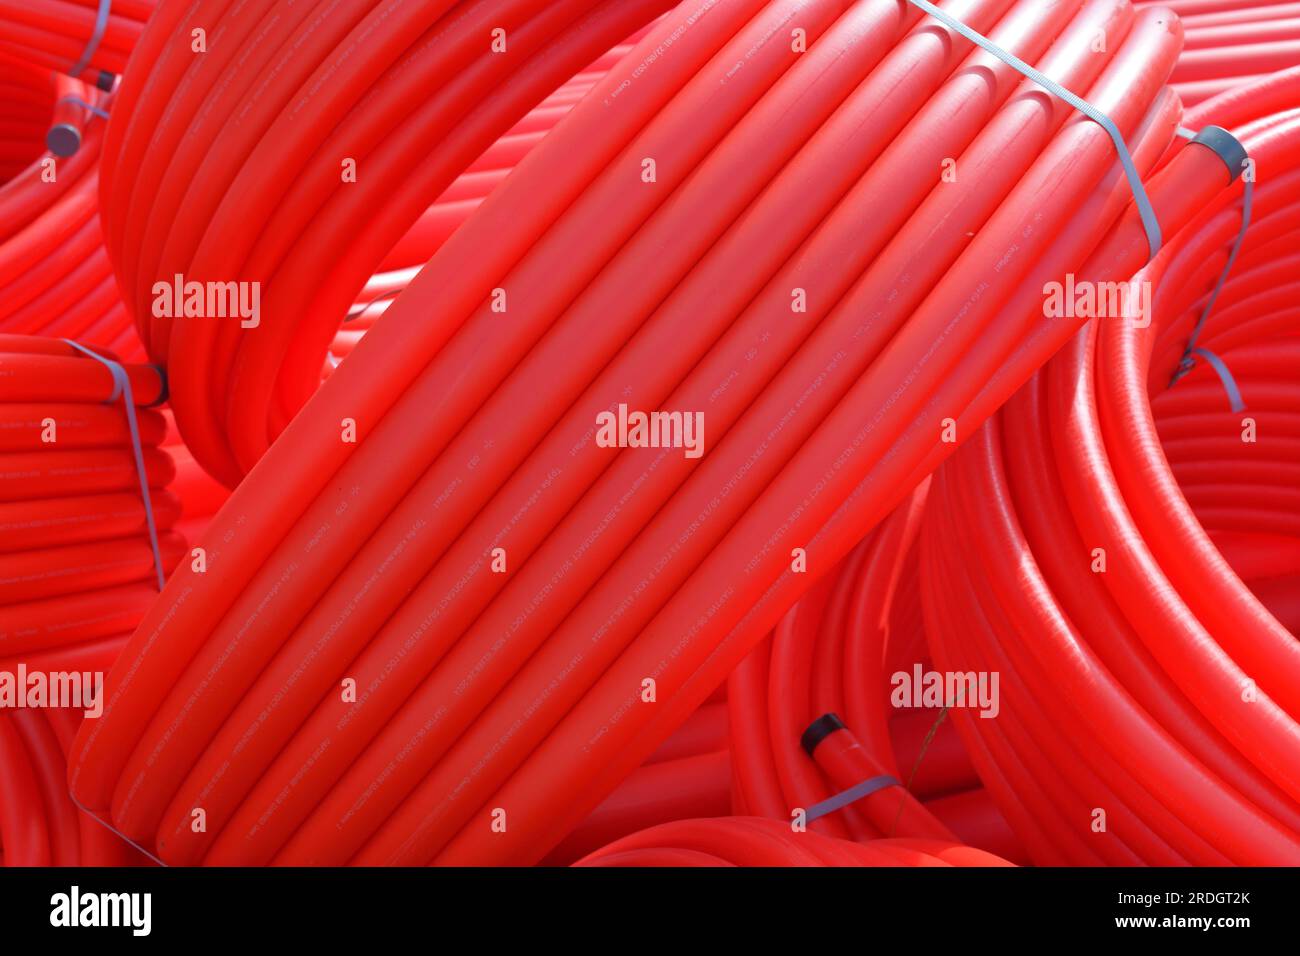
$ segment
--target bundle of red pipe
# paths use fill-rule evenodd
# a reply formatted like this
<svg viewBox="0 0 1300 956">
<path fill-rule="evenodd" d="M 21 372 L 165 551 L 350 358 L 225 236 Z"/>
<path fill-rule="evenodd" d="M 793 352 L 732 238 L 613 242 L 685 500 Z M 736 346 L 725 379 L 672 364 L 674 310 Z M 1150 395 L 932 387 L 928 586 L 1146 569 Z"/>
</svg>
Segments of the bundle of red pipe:
<svg viewBox="0 0 1300 956">
<path fill-rule="evenodd" d="M 189 3 L 162 2 L 140 40 L 116 107 L 132 120 L 111 127 L 105 150 L 102 197 L 106 239 L 119 282 L 152 358 L 168 367 L 180 432 L 204 468 L 233 487 L 318 386 L 327 350 L 344 317 L 388 254 L 445 190 L 531 109 L 672 4 L 667 0 L 497 0 L 492 3 L 347 0 L 319 21 L 306 3 L 268 11 L 263 6 L 213 4 L 206 26 L 209 46 L 200 57 L 191 51 Z M 237 323 L 178 321 L 157 309 L 155 285 L 177 277 L 198 282 L 235 280 L 259 285 L 261 310 L 254 329 Z M 486 171 L 511 166 L 541 133 L 538 129 L 507 143 Z"/>
<path fill-rule="evenodd" d="M 415 276 L 420 268 L 475 210 L 543 136 L 570 111 L 575 103 L 587 94 L 609 67 L 631 52 L 632 45 L 620 43 L 541 102 L 473 162 L 411 226 L 403 237 L 390 249 L 349 310 L 331 344 L 325 370 L 326 374 L 353 350 L 358 342 Z"/>
<path fill-rule="evenodd" d="M 0 254 L 0 331 L 66 337 L 102 346 L 136 361 L 145 354 L 119 293 L 100 234 L 96 192 L 98 158 L 105 121 L 102 117 L 114 99 L 77 81 L 0 56 L 0 71 L 9 111 L 0 130 L 0 201 L 5 215 Z M 591 86 L 606 66 L 631 49 L 622 45 L 608 52 L 516 124 L 441 195 L 389 252 L 359 296 L 330 350 L 336 362 L 342 359 L 422 265 L 506 175 L 511 167 Z M 46 149 L 47 142 L 62 146 L 57 153 Z"/>
<path fill-rule="evenodd" d="M 142 360 L 145 353 L 120 297 L 100 235 L 96 197 L 97 167 L 106 114 L 114 98 L 77 81 L 0 54 L 0 70 L 5 73 L 13 122 L 3 128 L 3 157 L 13 159 L 13 168 L 0 174 L 0 196 L 7 232 L 0 236 L 0 330 L 63 337 L 104 347 L 131 360 Z M 466 170 L 393 247 L 361 294 L 330 350 L 334 365 L 343 358 L 418 269 L 501 180 L 521 155 L 583 95 L 607 67 L 631 47 L 614 47 L 545 100 Z M 203 529 L 229 492 L 217 487 L 181 440 L 170 413 L 167 446 L 178 467 L 175 489 L 183 504 L 182 525 L 190 538 Z M 62 148 L 55 153 L 42 147 L 57 135 Z"/>
<path fill-rule="evenodd" d="M 1190 124 L 1217 122 L 1235 128 L 1258 170 L 1246 243 L 1196 340 L 1193 371 L 1171 385 L 1242 225 L 1243 186 L 1215 200 L 1133 281 L 1152 285 L 1150 316 L 1091 323 L 934 476 L 923 531 L 922 590 L 931 649 L 944 669 L 999 671 L 1004 678 L 1002 716 L 993 722 L 958 714 L 958 726 L 982 778 L 1037 864 L 1295 864 L 1300 861 L 1300 647 L 1270 603 L 1294 626 L 1297 484 L 1296 399 L 1297 313 L 1293 281 L 1299 218 L 1300 87 L 1294 71 L 1243 88 L 1188 115 Z M 1239 389 L 1246 409 L 1231 407 L 1232 389 Z"/>
<path fill-rule="evenodd" d="M 862 841 L 908 837 L 953 839 L 1019 863 L 1028 857 L 981 785 L 958 737 L 942 711 L 913 708 L 891 708 L 884 675 L 927 663 L 920 618 L 915 535 L 923 491 L 890 517 L 788 614 L 776 634 L 748 656 L 727 682 L 542 861 L 547 865 L 567 864 L 611 841 L 659 824 L 696 817 L 762 814 L 790 825 L 817 803 L 887 769 L 903 768 L 892 788 L 807 823 L 811 831 Z M 809 754 L 805 732 L 816 715 L 844 714 L 841 729 L 820 738 Z M 852 753 L 854 726 L 882 732 L 885 742 L 864 759 Z M 917 813 L 911 795 L 924 802 L 925 813 Z"/>
<path fill-rule="evenodd" d="M 148 534 L 144 503 L 127 415 L 115 393 L 117 386 L 108 367 L 59 340 L 0 334 L 0 564 L 0 670 L 12 673 L 21 664 L 32 670 L 108 670 L 125 640 L 158 596 L 157 565 Z M 161 398 L 162 378 L 152 366 L 126 365 L 133 391 L 142 459 L 146 470 L 164 573 L 169 573 L 183 555 L 184 541 L 170 530 L 180 512 L 179 502 L 167 488 L 175 472 L 170 457 L 159 449 L 166 429 L 161 415 L 148 407 Z"/>
<path fill-rule="evenodd" d="M 12 866 L 128 865 L 145 860 L 107 827 L 76 809 L 66 787 L 66 755 L 85 711 L 97 711 L 95 693 L 126 639 L 158 595 L 157 574 L 126 411 L 113 396 L 120 389 L 108 367 L 60 340 L 0 334 L 0 628 L 0 862 Z M 171 570 L 183 554 L 184 541 L 171 530 L 181 506 L 168 487 L 173 472 L 170 458 L 159 449 L 166 428 L 161 414 L 148 407 L 161 399 L 162 376 L 151 366 L 125 365 L 137 408 L 135 415 L 164 569 Z M 82 698 L 75 705 L 56 699 L 55 687 L 74 686 Z"/>
<path fill-rule="evenodd" d="M 0 340 L 10 435 L 0 666 L 113 668 L 101 719 L 29 714 L 0 715 L 0 852 L 5 863 L 121 861 L 127 839 L 172 864 L 988 865 L 1011 863 L 1293 863 L 1300 859 L 1297 494 L 1294 159 L 1300 119 L 1296 59 L 1288 5 L 1192 0 L 1161 6 L 1124 0 L 948 0 L 941 9 L 1105 113 L 1133 158 L 1126 176 L 1107 128 L 909 0 L 502 0 L 341 0 L 320 18 L 313 5 L 115 1 L 92 58 L 77 52 L 98 24 L 99 0 L 0 4 L 0 75 L 16 94 L 1 122 L 0 326 L 54 337 Z M 160 368 L 129 364 L 164 570 L 180 565 L 162 596 L 113 373 L 60 339 L 138 350 L 133 324 L 170 381 L 174 413 L 147 408 L 164 397 Z M 913 670 L 1001 677 L 992 708 L 896 702 L 890 686 Z M 253 322 L 159 310 L 158 285 L 174 281 L 253 287 L 261 303 Z M 1044 310 L 1049 283 L 1151 290 L 1147 322 Z M 651 441 L 625 424 L 652 409 L 673 428 Z M 112 96 L 87 85 L 126 69 Z"/>
<path fill-rule="evenodd" d="M 940 440 L 949 417 L 967 434 L 1057 348 L 1077 322 L 1036 335 L 1043 281 L 1071 270 L 1101 281 L 1131 275 L 1150 252 L 1107 133 L 905 2 L 738 2 L 679 6 L 602 81 L 458 230 L 261 460 L 209 528 L 210 574 L 179 571 L 112 678 L 106 716 L 86 729 L 70 770 L 74 794 L 170 862 L 535 862 L 703 701 L 797 598 L 953 448 Z M 1162 91 L 1180 48 L 1177 20 L 1115 2 L 1033 4 L 972 0 L 949 4 L 952 13 L 1088 97 L 1128 139 L 1163 228 L 1171 236 L 1231 180 L 1222 158 L 1198 143 L 1153 173 L 1181 117 L 1176 99 Z M 263 116 L 213 148 L 143 119 L 108 150 L 109 242 L 126 287 L 141 290 L 161 271 L 230 277 L 246 250 L 178 226 L 178 203 L 197 203 L 202 223 L 255 214 L 288 242 L 309 210 L 256 201 L 292 169 L 295 184 L 314 179 L 277 155 L 314 144 L 275 135 L 274 98 Z M 174 323 L 166 332 L 175 385 L 209 413 L 231 395 L 271 394 L 290 326 L 241 335 L 234 323 Z M 699 460 L 670 449 L 607 450 L 592 439 L 597 413 L 618 406 L 708 410 L 708 452 Z M 155 67 L 133 92 L 129 74 L 117 108 L 153 110 L 207 90 L 223 63 L 175 55 L 164 3 L 138 54 Z M 207 424 L 194 453 L 251 463 L 270 436 L 256 399 Z M 357 247 L 318 221 L 306 235 L 331 256 Z M 359 100 L 361 89 L 334 86 L 322 121 Z M 316 259 L 310 286 L 302 273 L 283 288 L 324 296 Z M 337 149 L 320 149 L 320 183 L 337 176 Z M 794 548 L 804 549 L 812 575 L 791 568 Z M 316 61 L 305 61 L 288 87 L 307 81 Z M 424 20 L 399 37 L 417 41 Z M 189 826 L 201 807 L 207 831 Z"/>
</svg>

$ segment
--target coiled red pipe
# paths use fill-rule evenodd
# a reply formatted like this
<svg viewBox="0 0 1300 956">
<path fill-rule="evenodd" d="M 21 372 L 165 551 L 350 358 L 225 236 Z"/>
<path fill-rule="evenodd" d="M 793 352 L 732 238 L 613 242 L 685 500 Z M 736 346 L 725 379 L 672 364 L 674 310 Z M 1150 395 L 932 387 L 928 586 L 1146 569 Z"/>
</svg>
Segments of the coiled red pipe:
<svg viewBox="0 0 1300 956">
<path fill-rule="evenodd" d="M 1206 5 L 1140 2 L 1136 6 L 1161 6 L 1176 10 L 1184 20 L 1185 32 L 1184 50 L 1173 78 L 1173 86 L 1186 106 L 1197 105 L 1234 87 L 1257 80 L 1270 73 L 1300 66 L 1300 4 L 1271 0 L 1225 0 Z"/>
<path fill-rule="evenodd" d="M 631 50 L 631 45 L 621 44 L 603 55 L 585 71 L 549 96 L 510 129 L 441 195 L 420 217 L 388 253 L 360 293 L 330 346 L 325 369 L 326 375 L 353 350 L 361 338 L 412 280 L 422 266 L 505 178 L 521 156 L 514 149 L 509 156 L 498 148 L 523 136 L 547 131 L 568 113 L 578 97 L 590 89 L 594 82 Z M 537 142 L 531 139 L 528 148 Z"/>
<path fill-rule="evenodd" d="M 1093 321 L 936 475 L 924 528 L 922 578 L 927 630 L 936 661 L 943 668 L 997 670 L 1004 678 L 1003 714 L 996 722 L 956 715 L 978 772 L 1037 863 L 1293 863 L 1300 858 L 1300 787 L 1296 778 L 1298 655 L 1293 635 L 1264 607 L 1215 547 L 1207 531 L 1286 533 L 1297 455 L 1284 427 L 1245 441 L 1253 394 L 1261 401 L 1257 424 L 1293 415 L 1296 389 L 1283 384 L 1295 350 L 1296 310 L 1278 307 L 1270 282 L 1294 253 L 1299 182 L 1292 171 L 1300 129 L 1293 75 L 1283 73 L 1198 107 L 1186 120 L 1194 128 L 1213 121 L 1236 127 L 1258 168 L 1253 222 L 1237 264 L 1197 341 L 1229 366 L 1247 402 L 1247 412 L 1232 414 L 1224 388 L 1204 357 L 1177 385 L 1169 384 L 1241 225 L 1240 187 L 1214 201 L 1136 278 L 1153 286 L 1151 325 L 1114 318 Z M 1255 566 L 1279 553 L 1277 542 L 1237 540 L 1238 549 L 1264 546 Z M 1283 521 L 1267 529 L 1251 512 Z"/>
<path fill-rule="evenodd" d="M 211 43 L 203 56 L 190 54 L 188 2 L 170 0 L 161 4 L 142 37 L 121 88 L 120 112 L 131 119 L 111 126 L 105 154 L 102 197 L 106 239 L 119 281 L 152 358 L 168 367 L 174 386 L 172 401 L 184 440 L 206 469 L 233 487 L 318 386 L 327 348 L 343 317 L 384 257 L 438 196 L 509 128 L 552 92 L 669 6 L 669 0 L 597 0 L 400 3 L 346 0 L 325 19 L 311 17 L 312 4 L 287 5 L 271 14 L 264 7 L 211 2 L 203 5 Z M 177 275 L 193 281 L 238 281 L 261 284 L 261 317 L 255 330 L 230 321 L 176 321 L 155 309 L 155 284 Z M 276 81 L 259 86 L 263 73 Z"/>
<path fill-rule="evenodd" d="M 136 362 L 146 356 L 119 293 L 99 231 L 95 175 L 105 122 L 92 109 L 110 110 L 114 99 L 70 79 L 0 58 L 0 77 L 7 68 L 34 99 L 30 129 L 14 130 L 15 177 L 0 188 L 7 232 L 0 235 L 0 331 L 66 337 L 104 347 Z M 508 169 L 463 175 L 390 252 L 382 267 L 393 271 L 424 263 L 504 176 Z M 377 306 L 384 306 L 408 283 L 416 269 L 373 278 L 361 294 L 331 352 L 338 360 L 346 356 L 372 321 Z M 516 126 L 531 131 L 547 130 L 571 105 L 561 90 Z M 71 158 L 47 152 L 41 145 L 56 127 L 74 139 L 77 149 Z M 610 62 L 604 56 L 594 66 L 598 72 Z M 607 55 L 616 58 L 627 50 L 620 46 Z"/>
</svg>

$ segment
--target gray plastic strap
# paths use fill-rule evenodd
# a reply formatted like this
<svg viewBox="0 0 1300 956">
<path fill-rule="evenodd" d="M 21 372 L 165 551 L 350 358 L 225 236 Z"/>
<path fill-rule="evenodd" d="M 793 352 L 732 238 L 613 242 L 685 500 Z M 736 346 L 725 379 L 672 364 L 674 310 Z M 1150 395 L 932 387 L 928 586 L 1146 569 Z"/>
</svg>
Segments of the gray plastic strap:
<svg viewBox="0 0 1300 956">
<path fill-rule="evenodd" d="M 97 51 L 105 33 L 111 9 L 112 0 L 100 0 L 95 24 L 90 37 L 79 59 L 69 71 L 69 75 L 79 78 Z"/>
<path fill-rule="evenodd" d="M 67 344 L 78 351 L 106 365 L 112 374 L 114 382 L 113 392 L 107 401 L 111 403 L 119 398 L 123 400 L 144 507 L 147 527 L 154 558 L 159 590 L 163 589 L 165 581 L 147 474 L 144 464 L 133 395 L 129 377 L 121 364 L 105 357 L 71 340 L 63 339 Z M 77 809 L 160 866 L 168 866 L 165 862 L 80 803 L 75 794 L 69 790 L 69 796 Z"/>
<path fill-rule="evenodd" d="M 843 808 L 880 790 L 894 786 L 901 786 L 901 782 L 890 775 L 881 775 L 864 781 L 825 800 L 807 809 L 805 817 L 807 822 L 811 822 Z"/>
<path fill-rule="evenodd" d="M 1184 354 L 1170 383 L 1171 386 L 1190 371 L 1194 365 L 1193 353 L 1197 351 L 1196 344 L 1238 257 L 1251 222 L 1253 209 L 1253 182 L 1247 181 L 1244 185 L 1244 194 L 1242 224 L 1231 250 L 1227 261 L 1189 338 Z"/>
<path fill-rule="evenodd" d="M 1230 402 L 1231 409 L 1235 414 L 1244 411 L 1246 407 L 1239 388 L 1230 370 L 1220 357 L 1209 350 L 1201 347 L 1197 347 L 1190 350 L 1195 354 L 1204 358 L 1217 374 Z"/>
<path fill-rule="evenodd" d="M 1183 355 L 1170 381 L 1170 388 L 1195 367 L 1195 354 L 1206 351 L 1197 348 L 1197 342 L 1239 255 L 1252 220 L 1254 181 L 1250 176 L 1244 183 L 1242 222 L 1226 263 L 1190 335 Z M 1233 181 L 1241 174 L 1250 158 L 1246 149 L 1231 133 L 1219 127 L 1209 127 L 1188 137 L 1195 143 L 1208 147 L 1217 153 L 1227 166 Z M 1179 135 L 1191 134 L 1191 130 L 1179 129 Z M 1229 396 L 1236 405 L 1240 400 L 1239 392 L 1235 400 L 1230 392 Z M 1224 387 L 1232 378 L 1229 374 Z"/>
<path fill-rule="evenodd" d="M 1158 220 L 1130 152 L 1119 129 L 1110 118 L 1087 102 L 1020 59 L 943 11 L 927 0 L 907 0 L 912 4 L 1016 70 L 1077 110 L 1102 127 L 1112 139 L 1131 189 L 1147 236 L 1151 258 L 1155 257 L 1162 245 L 1162 235 Z"/>
<path fill-rule="evenodd" d="M 152 505 L 149 483 L 144 462 L 135 406 L 129 377 L 122 365 L 68 339 L 63 339 L 71 347 L 100 362 L 109 368 L 114 381 L 113 392 L 106 404 L 121 399 L 124 405 L 144 510 L 149 539 L 153 554 L 158 587 L 161 592 L 165 584 L 165 577 Z"/>
</svg>

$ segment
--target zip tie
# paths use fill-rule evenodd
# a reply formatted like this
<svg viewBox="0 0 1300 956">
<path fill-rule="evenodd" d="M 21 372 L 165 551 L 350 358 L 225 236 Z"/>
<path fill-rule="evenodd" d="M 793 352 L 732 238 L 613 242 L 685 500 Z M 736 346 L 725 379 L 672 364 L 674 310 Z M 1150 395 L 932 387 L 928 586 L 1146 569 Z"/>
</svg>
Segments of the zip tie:
<svg viewBox="0 0 1300 956">
<path fill-rule="evenodd" d="M 1183 355 L 1169 383 L 1170 388 L 1195 367 L 1195 354 L 1200 353 L 1209 358 L 1210 353 L 1197 347 L 1196 343 L 1239 255 L 1252 220 L 1254 183 L 1253 177 L 1244 181 L 1242 223 L 1225 265 L 1190 335 Z M 1193 143 L 1206 146 L 1216 152 L 1227 166 L 1233 181 L 1241 174 L 1250 158 L 1244 146 L 1227 130 L 1211 126 L 1190 137 Z M 1232 380 L 1230 374 L 1224 384 L 1234 405 L 1234 411 L 1239 411 L 1240 393 L 1234 400 L 1235 382 L 1229 390 L 1228 382 Z M 1220 363 L 1216 367 L 1222 380 L 1227 368 Z M 1184 135 L 1184 129 L 1180 128 L 1179 135 Z"/>
<path fill-rule="evenodd" d="M 883 789 L 894 786 L 901 786 L 901 782 L 890 775 L 881 775 L 866 780 L 823 801 L 806 810 L 805 817 L 806 822 L 811 822 L 830 814 Z"/>
<path fill-rule="evenodd" d="M 1232 412 L 1237 413 L 1244 411 L 1246 407 L 1239 388 L 1234 377 L 1228 367 L 1219 356 L 1209 350 L 1202 347 L 1195 347 L 1190 352 L 1204 357 L 1218 375 L 1229 400 Z"/>
<path fill-rule="evenodd" d="M 69 72 L 73 77 L 79 78 L 81 73 L 86 69 L 90 61 L 98 50 L 107 26 L 111 8 L 112 0 L 100 0 L 95 24 L 90 37 L 81 55 Z"/>
<path fill-rule="evenodd" d="M 165 584 L 165 578 L 146 469 L 144 463 L 132 390 L 128 374 L 120 363 L 105 357 L 69 339 L 64 339 L 72 348 L 100 362 L 109 368 L 114 380 L 114 390 L 105 403 L 111 403 L 120 397 L 124 403 L 135 464 L 140 486 L 150 544 L 153 552 L 158 588 L 161 593 Z"/>
<path fill-rule="evenodd" d="M 1036 83 L 1102 127 L 1112 139 L 1135 200 L 1149 243 L 1150 259 L 1154 259 L 1162 245 L 1162 235 L 1159 223 L 1131 154 L 1119 129 L 1109 117 L 1081 98 L 1020 59 L 926 0 L 907 0 L 912 4 Z"/>
</svg>

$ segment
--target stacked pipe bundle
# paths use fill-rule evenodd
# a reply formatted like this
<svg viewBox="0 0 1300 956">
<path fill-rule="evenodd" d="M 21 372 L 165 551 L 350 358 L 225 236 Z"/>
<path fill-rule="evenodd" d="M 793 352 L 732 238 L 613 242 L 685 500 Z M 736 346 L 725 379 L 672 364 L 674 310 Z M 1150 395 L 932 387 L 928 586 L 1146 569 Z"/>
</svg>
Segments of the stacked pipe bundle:
<svg viewBox="0 0 1300 956">
<path fill-rule="evenodd" d="M 534 106 L 671 5 L 671 0 L 494 0 L 490 2 L 345 0 L 326 17 L 315 17 L 312 5 L 213 4 L 191 14 L 191 3 L 172 0 L 160 4 L 136 50 L 116 107 L 132 120 L 111 126 L 104 159 L 102 200 L 106 239 L 122 291 L 153 359 L 167 367 L 173 386 L 172 404 L 185 442 L 208 471 L 233 487 L 318 386 L 331 340 L 381 262 L 439 196 Z M 258 283 L 261 313 L 255 328 L 229 322 L 176 320 L 154 309 L 155 283 L 184 280 Z M 503 145 L 512 164 L 537 137 Z M 194 52 L 192 33 L 205 30 L 205 52 Z"/>
<path fill-rule="evenodd" d="M 105 717 L 84 729 L 69 772 L 76 797 L 173 863 L 525 863 L 537 861 L 701 704 L 820 574 L 831 568 L 948 453 L 947 418 L 972 431 L 1068 338 L 1079 322 L 1041 323 L 1042 284 L 1071 271 L 1098 281 L 1131 276 L 1150 256 L 1149 238 L 1107 132 L 906 1 L 706 0 L 677 7 L 551 132 L 449 240 L 256 465 L 209 528 L 207 573 L 181 567 L 111 678 Z M 1231 181 L 1215 151 L 1192 144 L 1155 172 L 1182 114 L 1164 87 L 1181 46 L 1177 19 L 1117 2 L 953 0 L 946 10 L 1089 99 L 1127 139 L 1161 225 L 1171 236 Z M 240 337 L 234 323 L 163 327 L 178 387 L 206 409 L 217 385 L 247 399 L 253 384 L 267 391 L 205 424 L 204 451 L 247 463 L 266 445 L 270 384 L 287 353 Z M 109 155 L 138 188 L 108 188 L 110 244 L 126 288 L 139 289 L 182 195 L 209 213 L 220 197 L 186 186 L 200 156 L 147 201 L 171 150 L 129 140 Z M 597 416 L 621 405 L 706 416 L 707 448 L 609 448 L 596 441 Z M 165 3 L 139 49 L 155 69 L 122 99 L 142 108 L 154 83 L 183 103 L 222 67 L 215 55 L 196 62 L 174 44 Z M 189 260 L 192 275 L 230 279 L 244 253 L 187 232 L 170 238 L 164 273 Z M 313 138 L 270 134 L 259 142 L 258 182 L 313 178 L 275 155 Z M 241 161 L 242 132 L 217 146 L 195 183 L 220 185 Z M 320 248 L 356 249 L 318 221 L 309 234 Z M 291 238 L 303 219 L 281 206 L 269 231 Z M 322 150 L 320 175 L 337 176 L 337 150 Z M 217 221 L 262 206 L 243 201 L 217 211 Z M 488 57 L 486 30 L 472 42 L 476 64 Z M 804 551 L 811 575 L 792 567 L 792 550 Z"/>
<path fill-rule="evenodd" d="M 1174 88 L 1187 106 L 1196 105 L 1237 85 L 1258 79 L 1267 74 L 1300 65 L 1300 4 L 1289 0 L 1171 0 L 1165 4 L 1139 2 L 1138 6 L 1162 6 L 1178 12 L 1185 26 L 1184 50 L 1172 78 Z"/>
<path fill-rule="evenodd" d="M 131 53 L 156 5 L 156 0 L 0 0 L 0 53 L 49 70 L 56 70 L 104 90 L 110 90 L 115 76 L 123 72 Z"/>
<path fill-rule="evenodd" d="M 1264 602 L 1273 601 L 1292 622 L 1294 598 L 1281 596 L 1295 572 L 1298 448 L 1295 429 L 1297 336 L 1294 277 L 1300 203 L 1300 88 L 1294 71 L 1238 88 L 1190 113 L 1189 126 L 1218 123 L 1235 129 L 1256 169 L 1250 227 L 1226 285 L 1212 297 L 1243 220 L 1243 188 L 1218 196 L 1133 282 L 1153 288 L 1151 315 L 1099 319 L 1074 338 L 934 477 L 923 529 L 922 591 L 930 645 L 941 668 L 998 671 L 1003 679 L 1001 716 L 989 722 L 958 714 L 958 726 L 983 780 L 1037 864 L 1297 864 L 1300 855 L 1300 645 Z M 1257 597 L 1216 548 L 1216 536 L 1247 577 L 1255 569 Z"/>
<path fill-rule="evenodd" d="M 158 570 L 148 532 L 144 502 L 128 420 L 116 396 L 117 386 L 109 367 L 58 340 L 0 334 L 0 552 L 0 669 L 12 673 L 21 665 L 33 671 L 108 670 L 128 635 L 159 595 Z M 174 474 L 171 459 L 158 448 L 165 431 L 162 415 L 147 407 L 160 399 L 162 384 L 158 371 L 151 366 L 127 365 L 126 369 L 138 408 L 136 415 L 164 571 L 171 571 L 182 555 L 185 542 L 169 530 L 180 512 L 178 500 L 166 489 Z"/>
<path fill-rule="evenodd" d="M 80 677 L 106 672 L 159 590 L 127 419 L 119 403 L 109 401 L 116 389 L 108 368 L 57 340 L 0 334 L 0 557 L 2 600 L 0 611 L 0 670 L 18 694 L 25 693 L 21 674 L 76 674 Z M 0 866 L 118 866 L 139 864 L 145 859 L 99 822 L 76 809 L 66 790 L 66 755 L 82 718 L 82 711 L 43 703 L 37 710 L 8 703 L 0 713 Z M 170 460 L 158 447 L 165 433 L 162 416 L 145 406 L 160 399 L 161 378 L 151 366 L 126 366 L 138 408 L 136 414 L 164 567 L 170 569 L 182 555 L 183 541 L 168 530 L 180 514 L 180 503 L 167 487 L 172 471 Z"/>
</svg>

